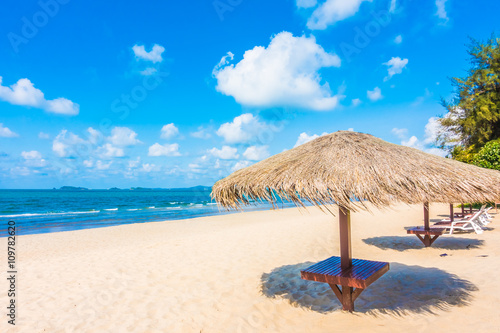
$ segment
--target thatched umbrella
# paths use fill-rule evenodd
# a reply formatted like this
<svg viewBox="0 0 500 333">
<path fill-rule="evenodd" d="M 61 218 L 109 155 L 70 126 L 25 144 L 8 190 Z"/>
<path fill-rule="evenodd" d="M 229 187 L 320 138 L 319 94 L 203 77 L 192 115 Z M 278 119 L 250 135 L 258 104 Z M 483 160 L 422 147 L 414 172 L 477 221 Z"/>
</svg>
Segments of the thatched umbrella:
<svg viewBox="0 0 500 333">
<path fill-rule="evenodd" d="M 246 168 L 237 171 L 216 183 L 212 189 L 212 197 L 225 208 L 239 208 L 243 205 L 249 204 L 254 200 L 275 203 L 278 199 L 289 200 L 301 206 L 308 202 L 330 212 L 329 204 L 337 204 L 339 208 L 341 267 L 346 269 L 352 266 L 350 239 L 350 211 L 369 210 L 368 203 L 380 208 L 399 202 L 410 204 L 434 202 L 446 203 L 455 202 L 478 202 L 493 201 L 500 196 L 500 172 L 481 168 L 475 166 L 429 154 L 413 148 L 392 144 L 368 134 L 345 131 L 340 131 L 321 137 L 292 149 L 273 156 Z"/>
</svg>

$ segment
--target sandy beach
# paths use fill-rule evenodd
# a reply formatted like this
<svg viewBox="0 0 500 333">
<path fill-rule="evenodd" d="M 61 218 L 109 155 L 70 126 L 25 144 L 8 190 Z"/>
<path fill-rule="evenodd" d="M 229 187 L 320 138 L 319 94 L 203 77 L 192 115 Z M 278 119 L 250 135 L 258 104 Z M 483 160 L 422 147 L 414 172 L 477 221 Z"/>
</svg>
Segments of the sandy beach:
<svg viewBox="0 0 500 333">
<path fill-rule="evenodd" d="M 0 261 L 3 266 L 0 302 L 3 311 L 0 332 L 322 332 L 418 332 L 431 331 L 454 332 L 499 332 L 500 326 L 496 306 L 500 301 L 500 288 L 496 277 L 500 267 L 500 220 L 496 217 L 483 234 L 458 234 L 440 237 L 431 248 L 425 248 L 415 236 L 406 234 L 405 227 L 423 225 L 422 205 L 398 205 L 389 209 L 352 213 L 353 257 L 390 262 L 391 270 L 364 291 L 355 303 L 356 313 L 343 312 L 328 284 L 300 280 L 300 270 L 313 263 L 339 253 L 338 226 L 337 219 L 314 208 L 248 212 L 183 220 L 118 226 L 113 227 L 17 237 L 18 277 L 18 317 L 15 328 L 7 324 L 6 313 L 8 285 L 6 279 L 6 238 L 0 239 Z M 446 217 L 449 205 L 431 204 L 431 221 Z"/>
</svg>

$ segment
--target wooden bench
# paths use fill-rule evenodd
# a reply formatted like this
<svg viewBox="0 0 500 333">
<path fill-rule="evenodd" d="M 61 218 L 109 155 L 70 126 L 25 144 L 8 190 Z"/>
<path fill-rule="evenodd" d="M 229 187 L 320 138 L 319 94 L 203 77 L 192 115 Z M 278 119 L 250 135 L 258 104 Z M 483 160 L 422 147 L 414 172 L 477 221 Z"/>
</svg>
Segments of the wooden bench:
<svg viewBox="0 0 500 333">
<path fill-rule="evenodd" d="M 302 271 L 301 272 L 301 278 L 305 280 L 310 280 L 319 282 L 328 283 L 335 294 L 343 306 L 343 310 L 354 311 L 354 301 L 361 293 L 365 289 L 389 270 L 389 263 L 357 259 L 352 259 L 352 265 L 347 268 L 341 268 L 341 257 L 334 256 L 317 263 Z M 342 285 L 342 289 L 338 288 Z"/>
<path fill-rule="evenodd" d="M 445 230 L 444 228 L 431 228 L 427 229 L 424 227 L 415 227 L 407 230 L 407 234 L 413 234 L 417 236 L 422 242 L 426 247 L 427 247 L 431 246 L 436 239 L 440 236 L 444 234 Z"/>
<path fill-rule="evenodd" d="M 446 231 L 442 228 L 431 228 L 430 226 L 429 207 L 429 203 L 425 201 L 424 206 L 424 227 L 416 227 L 407 229 L 407 234 L 413 234 L 417 236 L 426 247 L 430 247 L 435 240 Z M 453 216 L 453 206 L 454 205 L 450 204 L 450 216 L 454 217 Z"/>
</svg>

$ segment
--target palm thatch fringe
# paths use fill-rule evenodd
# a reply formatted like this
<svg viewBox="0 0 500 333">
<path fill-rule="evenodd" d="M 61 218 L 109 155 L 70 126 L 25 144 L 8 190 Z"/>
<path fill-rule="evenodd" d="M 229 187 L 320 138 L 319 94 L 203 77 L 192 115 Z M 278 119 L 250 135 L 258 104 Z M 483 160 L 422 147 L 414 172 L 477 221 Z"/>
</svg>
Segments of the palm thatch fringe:
<svg viewBox="0 0 500 333">
<path fill-rule="evenodd" d="M 330 204 L 335 204 L 353 211 L 368 210 L 367 202 L 379 208 L 399 202 L 410 204 L 429 202 L 449 203 L 454 202 L 478 202 L 497 201 L 500 197 L 500 171 L 481 168 L 453 160 L 429 154 L 413 148 L 392 144 L 368 134 L 345 131 L 338 131 L 268 158 L 251 166 L 237 171 L 216 183 L 212 190 L 212 198 L 223 207 L 237 209 L 254 201 L 266 201 L 274 204 L 278 200 L 289 200 L 302 207 L 306 201 L 320 207 Z"/>
</svg>

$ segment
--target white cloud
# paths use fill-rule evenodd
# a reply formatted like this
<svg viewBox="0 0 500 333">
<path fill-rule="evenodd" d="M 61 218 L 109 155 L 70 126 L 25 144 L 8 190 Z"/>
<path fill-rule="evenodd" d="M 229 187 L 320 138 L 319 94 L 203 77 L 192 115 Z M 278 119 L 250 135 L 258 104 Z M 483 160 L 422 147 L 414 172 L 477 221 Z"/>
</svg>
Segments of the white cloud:
<svg viewBox="0 0 500 333">
<path fill-rule="evenodd" d="M 309 19 L 307 23 L 307 27 L 312 30 L 323 30 L 339 21 L 341 21 L 347 18 L 354 16 L 358 11 L 362 2 L 367 1 L 371 2 L 372 0 L 327 0 L 317 8 L 316 8 Z"/>
<path fill-rule="evenodd" d="M 157 171 L 158 171 L 159 168 L 154 164 L 153 164 L 146 163 L 142 164 L 142 170 L 146 172 Z"/>
<path fill-rule="evenodd" d="M 65 98 L 57 98 L 53 100 L 46 100 L 42 91 L 34 87 L 33 83 L 27 78 L 20 79 L 15 83 L 9 87 L 2 85 L 2 77 L 0 77 L 0 99 L 12 104 L 17 105 L 40 108 L 48 112 L 66 115 L 77 115 L 79 112 L 79 105 Z"/>
<path fill-rule="evenodd" d="M 125 156 L 123 148 L 113 146 L 112 144 L 108 143 L 107 143 L 97 149 L 97 154 L 102 158 L 106 158 L 121 157 Z"/>
<path fill-rule="evenodd" d="M 447 155 L 447 151 L 434 147 L 424 144 L 426 143 L 421 141 L 415 136 L 413 136 L 407 140 L 404 140 L 400 143 L 404 146 L 406 146 L 418 149 L 423 151 L 427 153 L 439 156 L 444 157 Z"/>
<path fill-rule="evenodd" d="M 436 137 L 436 135 L 440 136 L 447 141 L 447 146 L 454 146 L 461 143 L 463 139 L 459 133 L 461 132 L 458 126 L 454 126 L 446 128 L 447 129 L 441 128 L 437 124 L 438 128 L 433 131 L 432 125 L 428 125 L 432 122 L 437 122 L 437 118 L 431 118 L 426 126 L 426 132 L 432 133 L 433 132 L 437 134 L 430 134 L 428 135 Z M 451 121 L 455 122 L 460 119 L 464 120 L 465 116 L 465 111 L 461 108 L 456 108 L 453 114 L 449 112 L 444 115 L 443 118 L 453 120 Z M 428 130 L 428 126 L 430 127 Z"/>
<path fill-rule="evenodd" d="M 164 139 L 169 139 L 179 134 L 179 131 L 177 127 L 172 123 L 166 125 L 164 125 L 161 130 L 161 138 Z"/>
<path fill-rule="evenodd" d="M 418 149 L 428 153 L 444 157 L 444 156 L 448 155 L 446 151 L 435 147 L 434 145 L 437 137 L 440 133 L 441 127 L 437 117 L 430 117 L 425 127 L 425 132 L 423 140 L 419 140 L 416 136 L 407 137 L 408 130 L 404 128 L 393 128 L 392 133 L 401 139 L 401 145 L 402 145 Z"/>
<path fill-rule="evenodd" d="M 321 84 L 322 79 L 318 71 L 322 68 L 340 66 L 340 58 L 335 54 L 326 52 L 316 41 L 314 37 L 294 37 L 290 32 L 281 32 L 273 37 L 268 47 L 257 46 L 250 50 L 246 51 L 241 61 L 235 65 L 228 62 L 227 57 L 234 58 L 231 53 L 221 59 L 220 63 L 213 69 L 213 75 L 217 80 L 216 90 L 224 94 L 234 97 L 237 102 L 243 105 L 253 107 L 295 107 L 320 111 L 331 110 L 336 107 L 341 96 L 332 94 L 328 83 Z"/>
<path fill-rule="evenodd" d="M 19 166 L 12 168 L 10 171 L 12 175 L 19 176 L 26 176 L 30 174 L 30 172 L 29 168 L 25 167 L 20 167 Z"/>
<path fill-rule="evenodd" d="M 329 134 L 325 132 L 320 135 L 315 134 L 311 135 L 309 135 L 305 132 L 304 132 L 300 134 L 294 146 L 294 148 L 308 142 L 313 140 L 321 136 L 322 136 Z"/>
<path fill-rule="evenodd" d="M 156 143 L 149 147 L 148 156 L 153 156 L 157 157 L 162 156 L 178 156 L 182 155 L 178 152 L 179 145 L 177 143 L 169 144 L 162 145 L 158 143 Z"/>
<path fill-rule="evenodd" d="M 394 43 L 399 44 L 403 43 L 402 42 L 402 35 L 399 35 L 395 37 L 394 42 Z"/>
<path fill-rule="evenodd" d="M 297 0 L 296 3 L 297 7 L 300 8 L 309 8 L 313 7 L 317 5 L 317 0 Z"/>
<path fill-rule="evenodd" d="M 141 142 L 136 138 L 138 134 L 126 127 L 116 127 L 112 129 L 110 136 L 105 138 L 101 132 L 89 126 L 85 133 L 86 140 L 73 133 L 63 130 L 56 136 L 52 142 L 52 149 L 55 154 L 60 157 L 77 157 L 86 158 L 88 164 L 92 162 L 92 157 L 98 157 L 102 159 L 107 159 L 115 157 L 121 157 L 125 156 L 124 147 L 130 146 Z"/>
<path fill-rule="evenodd" d="M 60 157 L 74 156 L 75 153 L 74 146 L 79 145 L 85 145 L 88 143 L 79 137 L 79 136 L 67 131 L 68 130 L 63 130 L 53 139 L 52 149 L 54 153 Z"/>
<path fill-rule="evenodd" d="M 237 148 L 232 147 L 228 146 L 223 146 L 221 149 L 213 148 L 208 151 L 209 153 L 218 158 L 223 159 L 236 159 L 240 156 L 237 153 Z"/>
<path fill-rule="evenodd" d="M 103 136 L 101 132 L 92 128 L 93 127 L 89 127 L 87 130 L 87 131 L 89 134 L 88 138 L 90 143 L 95 144 L 103 140 Z"/>
<path fill-rule="evenodd" d="M 445 150 L 434 147 L 430 148 L 426 148 L 424 151 L 430 154 L 437 155 L 437 156 L 446 157 L 448 154 Z"/>
<path fill-rule="evenodd" d="M 43 139 L 50 139 L 50 135 L 46 133 L 42 132 L 40 132 L 38 136 L 38 138 Z"/>
<path fill-rule="evenodd" d="M 50 100 L 46 101 L 46 105 L 44 108 L 46 111 L 58 114 L 71 115 L 77 115 L 79 112 L 79 105 L 65 98 L 56 98 L 58 99 Z"/>
<path fill-rule="evenodd" d="M 441 19 L 443 24 L 446 24 L 449 20 L 446 10 L 445 5 L 447 1 L 448 0 L 436 0 L 435 2 L 437 9 L 435 16 L 436 15 Z"/>
<path fill-rule="evenodd" d="M 136 57 L 143 60 L 150 61 L 154 63 L 161 62 L 163 61 L 162 54 L 165 50 L 163 46 L 156 44 L 152 47 L 151 51 L 147 52 L 145 49 L 144 45 L 137 45 L 137 44 L 132 47 L 132 49 Z"/>
<path fill-rule="evenodd" d="M 352 99 L 352 106 L 355 107 L 361 104 L 363 102 L 358 98 L 354 99 Z"/>
<path fill-rule="evenodd" d="M 105 163 L 100 160 L 98 160 L 95 165 L 96 169 L 101 170 L 105 170 L 109 169 L 112 163 L 112 161 Z"/>
<path fill-rule="evenodd" d="M 22 157 L 27 160 L 34 159 L 41 159 L 42 157 L 41 153 L 37 151 L 23 151 L 21 154 Z"/>
<path fill-rule="evenodd" d="M 157 69 L 155 68 L 149 67 L 144 70 L 140 71 L 140 74 L 145 76 L 149 76 L 154 74 L 157 73 Z"/>
<path fill-rule="evenodd" d="M 197 131 L 193 132 L 190 133 L 191 136 L 195 138 L 203 139 L 207 139 L 211 137 L 211 134 L 209 133 L 209 129 L 205 129 L 203 126 L 199 126 Z"/>
<path fill-rule="evenodd" d="M 34 167 L 44 167 L 46 164 L 46 160 L 42 158 L 42 156 L 40 152 L 36 151 L 32 150 L 34 151 L 23 151 L 20 155 L 25 159 L 25 163 L 27 166 Z"/>
<path fill-rule="evenodd" d="M 139 158 L 141 157 L 138 157 L 134 160 L 129 160 L 128 163 L 128 168 L 134 168 L 138 167 L 139 164 L 141 159 Z"/>
<path fill-rule="evenodd" d="M 402 73 L 402 71 L 406 66 L 408 63 L 408 59 L 402 59 L 399 57 L 393 57 L 387 62 L 382 64 L 388 66 L 388 76 L 383 80 L 385 81 L 389 80 L 393 75 Z"/>
<path fill-rule="evenodd" d="M 394 11 L 395 13 L 396 7 L 396 0 L 391 0 L 389 10 L 389 12 L 393 13 Z"/>
<path fill-rule="evenodd" d="M 232 172 L 234 172 L 241 169 L 246 167 L 250 165 L 252 163 L 249 161 L 238 161 L 231 169 Z"/>
<path fill-rule="evenodd" d="M 135 145 L 142 142 L 137 139 L 137 133 L 130 129 L 131 128 L 123 127 L 115 127 L 112 129 L 111 136 L 107 139 L 113 144 L 117 146 L 130 146 Z"/>
<path fill-rule="evenodd" d="M 20 136 L 16 133 L 10 130 L 9 128 L 5 127 L 4 127 L 3 123 L 0 123 L 0 137 L 10 137 L 8 138 L 17 137 Z"/>
<path fill-rule="evenodd" d="M 441 133 L 443 133 L 444 129 L 441 125 L 441 124 L 438 117 L 433 117 L 429 118 L 428 122 L 425 127 L 425 138 L 424 143 L 429 144 L 434 144 Z"/>
<path fill-rule="evenodd" d="M 188 168 L 189 168 L 191 172 L 198 173 L 204 173 L 204 168 L 198 164 L 194 163 L 190 163 L 189 165 L 188 163 Z"/>
<path fill-rule="evenodd" d="M 233 122 L 225 123 L 220 126 L 216 133 L 219 136 L 223 137 L 226 142 L 231 144 L 238 143 L 248 143 L 256 139 L 259 135 L 265 131 L 277 131 L 277 128 L 269 125 L 264 122 L 262 122 L 256 117 L 250 113 L 246 113 L 241 115 L 234 118 Z"/>
<path fill-rule="evenodd" d="M 266 158 L 270 155 L 268 150 L 268 146 L 251 146 L 247 148 L 243 154 L 243 155 L 247 160 L 258 161 Z"/>
<path fill-rule="evenodd" d="M 406 137 L 407 136 L 408 130 L 405 128 L 399 129 L 401 128 L 393 128 L 391 132 L 397 136 L 398 138 L 402 139 Z"/>
<path fill-rule="evenodd" d="M 84 166 L 88 168 L 91 168 L 93 165 L 95 163 L 91 160 L 84 160 L 83 163 Z"/>
<path fill-rule="evenodd" d="M 419 149 L 423 148 L 422 145 L 416 136 L 412 136 L 407 140 L 402 140 L 401 143 L 402 145 Z"/>
<path fill-rule="evenodd" d="M 377 87 L 375 87 L 373 91 L 367 91 L 367 97 L 372 101 L 376 101 L 382 99 L 383 97 L 381 93 L 381 89 Z"/>
</svg>

